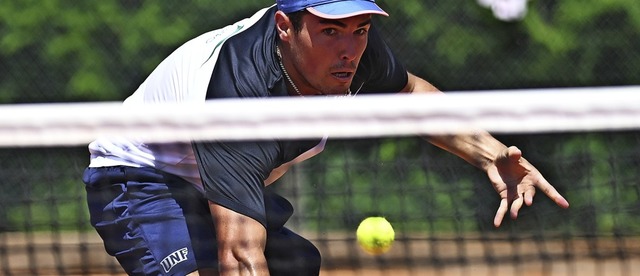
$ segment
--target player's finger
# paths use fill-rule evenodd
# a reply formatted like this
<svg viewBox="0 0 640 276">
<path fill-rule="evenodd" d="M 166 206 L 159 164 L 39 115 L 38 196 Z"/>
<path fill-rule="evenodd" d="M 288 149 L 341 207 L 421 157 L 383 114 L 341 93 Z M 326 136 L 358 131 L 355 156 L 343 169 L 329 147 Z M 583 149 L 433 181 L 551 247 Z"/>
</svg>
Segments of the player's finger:
<svg viewBox="0 0 640 276">
<path fill-rule="evenodd" d="M 535 196 L 536 190 L 534 187 L 531 187 L 524 192 L 524 204 L 528 205 L 526 206 L 530 206 L 532 205 L 534 196 Z"/>
<path fill-rule="evenodd" d="M 503 198 L 500 203 L 500 205 L 496 213 L 496 215 L 494 219 L 494 225 L 495 227 L 499 227 L 504 218 L 504 217 L 508 210 L 508 200 L 505 198 Z"/>
<path fill-rule="evenodd" d="M 542 179 L 542 180 L 537 183 L 536 187 L 539 189 L 559 206 L 563 208 L 569 208 L 569 203 L 548 181 L 543 178 Z"/>
<path fill-rule="evenodd" d="M 524 196 L 525 195 L 521 194 L 512 202 L 510 211 L 510 215 L 512 219 L 516 219 L 519 211 L 523 205 L 524 201 Z"/>
<path fill-rule="evenodd" d="M 549 183 L 545 183 L 537 186 L 541 190 L 551 199 L 559 206 L 563 208 L 568 208 L 569 204 L 567 200 L 550 184 Z"/>
</svg>

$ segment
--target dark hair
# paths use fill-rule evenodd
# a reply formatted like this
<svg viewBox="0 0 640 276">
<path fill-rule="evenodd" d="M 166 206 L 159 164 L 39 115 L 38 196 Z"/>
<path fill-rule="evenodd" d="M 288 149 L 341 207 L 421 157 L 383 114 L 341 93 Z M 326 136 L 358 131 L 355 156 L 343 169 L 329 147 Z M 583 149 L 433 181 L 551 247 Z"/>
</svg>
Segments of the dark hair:
<svg viewBox="0 0 640 276">
<path fill-rule="evenodd" d="M 292 23 L 293 27 L 295 33 L 300 33 L 302 29 L 302 19 L 304 15 L 308 14 L 308 12 L 306 9 L 300 11 L 289 13 L 287 15 Z"/>
</svg>

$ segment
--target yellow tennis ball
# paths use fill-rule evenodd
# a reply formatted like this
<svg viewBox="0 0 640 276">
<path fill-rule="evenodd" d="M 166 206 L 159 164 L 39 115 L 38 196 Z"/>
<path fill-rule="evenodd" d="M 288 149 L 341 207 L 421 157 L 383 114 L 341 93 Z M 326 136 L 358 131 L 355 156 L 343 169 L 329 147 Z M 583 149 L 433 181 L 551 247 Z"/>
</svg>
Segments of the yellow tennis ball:
<svg viewBox="0 0 640 276">
<path fill-rule="evenodd" d="M 383 217 L 368 217 L 361 222 L 358 227 L 356 233 L 358 243 L 364 251 L 374 255 L 385 253 L 391 248 L 395 238 L 395 233 L 391 224 Z"/>
</svg>

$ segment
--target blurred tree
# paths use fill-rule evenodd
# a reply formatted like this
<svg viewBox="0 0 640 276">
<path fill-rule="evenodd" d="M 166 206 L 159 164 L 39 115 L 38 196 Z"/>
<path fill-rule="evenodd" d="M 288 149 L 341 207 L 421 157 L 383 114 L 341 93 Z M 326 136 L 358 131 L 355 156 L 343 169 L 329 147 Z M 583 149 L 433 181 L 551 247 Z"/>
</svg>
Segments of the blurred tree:
<svg viewBox="0 0 640 276">
<path fill-rule="evenodd" d="M 640 62 L 640 53 L 632 50 L 640 47 L 640 7 L 635 0 L 570 0 L 560 1 L 544 0 L 530 1 L 528 15 L 520 22 L 502 22 L 474 1 L 403 0 L 401 6 L 385 0 L 378 2 L 392 15 L 388 18 L 378 17 L 388 41 L 412 71 L 425 76 L 443 90 L 469 90 L 511 88 L 638 84 L 640 77 L 634 72 Z M 4 0 L 0 13 L 0 102 L 39 102 L 120 100 L 130 93 L 162 59 L 183 42 L 201 33 L 224 26 L 275 2 L 271 0 L 245 0 L 216 2 L 199 0 L 182 3 L 167 1 L 88 1 L 52 0 L 44 2 L 31 0 Z"/>
<path fill-rule="evenodd" d="M 179 45 L 197 34 L 221 27 L 253 12 L 258 8 L 270 5 L 272 1 L 243 0 L 218 2 L 224 4 L 224 9 L 215 2 L 202 0 L 185 2 L 161 1 L 87 1 L 52 0 L 44 2 L 31 0 L 3 0 L 0 12 L 0 71 L 0 102 L 48 102 L 71 101 L 121 100 L 133 91 L 137 86 L 161 60 Z"/>
<path fill-rule="evenodd" d="M 636 0 L 569 0 L 559 1 L 547 0 L 529 1 L 528 13 L 522 21 L 502 22 L 495 18 L 490 11 L 470 1 L 404 0 L 402 5 L 394 5 L 390 2 L 380 2 L 392 15 L 388 20 L 385 30 L 398 55 L 408 62 L 409 69 L 427 77 L 437 86 L 444 90 L 471 90 L 505 88 L 621 85 L 640 84 L 640 77 L 633 71 L 640 63 L 640 54 L 632 49 L 640 48 L 640 7 Z"/>
</svg>

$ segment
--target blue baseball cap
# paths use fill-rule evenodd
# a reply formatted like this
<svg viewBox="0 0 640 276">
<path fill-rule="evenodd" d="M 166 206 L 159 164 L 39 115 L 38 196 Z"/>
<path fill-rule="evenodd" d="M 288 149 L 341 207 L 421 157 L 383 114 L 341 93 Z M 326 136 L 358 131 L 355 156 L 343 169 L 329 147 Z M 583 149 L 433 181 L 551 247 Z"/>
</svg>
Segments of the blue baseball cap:
<svg viewBox="0 0 640 276">
<path fill-rule="evenodd" d="M 277 0 L 278 9 L 286 13 L 297 12 L 305 9 L 316 16 L 329 19 L 340 19 L 365 14 L 377 14 L 385 16 L 389 15 L 377 5 L 374 0 Z"/>
</svg>

